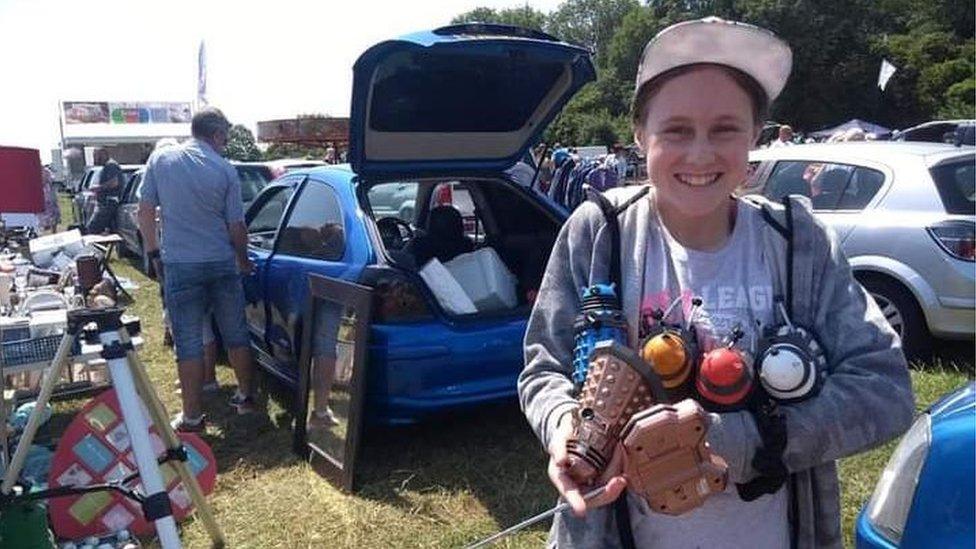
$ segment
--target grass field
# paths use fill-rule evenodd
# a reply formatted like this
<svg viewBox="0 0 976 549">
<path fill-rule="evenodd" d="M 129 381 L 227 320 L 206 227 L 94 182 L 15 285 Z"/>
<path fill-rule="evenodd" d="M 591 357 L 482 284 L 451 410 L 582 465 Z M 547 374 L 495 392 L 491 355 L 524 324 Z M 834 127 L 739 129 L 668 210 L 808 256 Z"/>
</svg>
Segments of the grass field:
<svg viewBox="0 0 976 549">
<path fill-rule="evenodd" d="M 352 497 L 332 487 L 292 453 L 290 404 L 280 389 L 271 392 L 268 420 L 235 416 L 225 402 L 233 390 L 233 377 L 228 367 L 217 368 L 222 394 L 207 403 L 211 424 L 205 436 L 218 459 L 218 486 L 211 499 L 230 548 L 281 548 L 330 547 L 341 548 L 456 547 L 468 544 L 551 506 L 556 497 L 544 474 L 545 456 L 514 403 L 468 415 L 448 417 L 440 423 L 393 429 L 376 429 L 367 431 L 359 465 L 360 490 Z M 117 260 L 115 271 L 139 284 L 130 312 L 141 316 L 146 345 L 140 354 L 158 391 L 171 413 L 178 410 L 179 399 L 172 389 L 176 375 L 173 354 L 163 345 L 157 286 L 134 268 L 134 262 Z M 844 529 L 848 546 L 855 516 L 871 493 L 894 443 L 841 462 Z M 928 365 L 917 365 L 912 374 L 919 410 L 972 377 L 972 356 L 966 365 L 939 359 Z M 542 524 L 508 539 L 501 547 L 541 547 L 549 524 Z M 190 521 L 183 526 L 183 540 L 188 547 L 208 547 L 210 542 L 200 522 Z"/>
</svg>

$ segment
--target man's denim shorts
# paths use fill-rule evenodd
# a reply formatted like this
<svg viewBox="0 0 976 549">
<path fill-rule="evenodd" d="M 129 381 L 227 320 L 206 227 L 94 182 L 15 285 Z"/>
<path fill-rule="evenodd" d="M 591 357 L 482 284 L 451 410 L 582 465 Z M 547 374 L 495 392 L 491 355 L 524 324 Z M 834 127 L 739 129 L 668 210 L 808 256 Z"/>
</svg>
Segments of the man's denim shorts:
<svg viewBox="0 0 976 549">
<path fill-rule="evenodd" d="M 211 311 L 223 340 L 224 347 L 228 349 L 249 346 L 249 341 L 245 318 L 245 300 L 241 276 L 234 261 L 192 263 L 169 263 L 164 265 L 164 300 L 171 322 L 175 352 L 179 361 L 201 358 L 203 354 L 203 337 L 204 323 L 210 321 Z"/>
</svg>

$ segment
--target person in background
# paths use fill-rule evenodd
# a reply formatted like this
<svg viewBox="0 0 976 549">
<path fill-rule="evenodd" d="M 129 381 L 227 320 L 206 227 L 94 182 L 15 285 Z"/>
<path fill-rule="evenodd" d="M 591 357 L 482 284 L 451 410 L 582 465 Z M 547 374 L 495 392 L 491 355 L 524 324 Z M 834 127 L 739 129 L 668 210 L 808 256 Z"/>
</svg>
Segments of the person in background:
<svg viewBox="0 0 976 549">
<path fill-rule="evenodd" d="M 92 187 L 96 197 L 96 203 L 94 211 L 85 228 L 85 234 L 100 234 L 113 228 L 123 186 L 124 173 L 118 163 L 110 157 L 104 148 L 97 148 L 94 153 L 94 160 L 96 165 L 102 166 L 98 179 L 97 185 Z"/>
<path fill-rule="evenodd" d="M 164 274 L 165 302 L 171 321 L 181 389 L 182 411 L 172 422 L 179 431 L 201 431 L 205 427 L 202 406 L 204 326 L 213 312 L 238 381 L 238 388 L 230 403 L 241 415 L 257 411 L 256 388 L 253 378 L 253 364 L 244 317 L 244 296 L 241 275 L 251 274 L 253 266 L 246 254 L 246 233 L 239 178 L 233 166 L 221 156 L 231 126 L 221 111 L 207 106 L 194 115 L 191 124 L 192 139 L 180 145 L 165 148 L 153 154 L 148 162 L 139 204 L 139 225 L 148 256 Z M 156 207 L 162 220 L 162 241 L 157 240 Z"/>
<path fill-rule="evenodd" d="M 48 168 L 42 167 L 41 171 L 42 179 L 42 187 L 44 195 L 44 211 L 41 215 L 41 230 L 53 233 L 57 232 L 57 226 L 60 221 L 60 217 L 61 213 L 56 189 L 54 187 L 52 174 Z"/>
<path fill-rule="evenodd" d="M 793 139 L 794 133 L 792 127 L 788 125 L 780 125 L 778 132 L 778 137 L 770 144 L 770 148 L 776 148 L 793 145 Z"/>
</svg>

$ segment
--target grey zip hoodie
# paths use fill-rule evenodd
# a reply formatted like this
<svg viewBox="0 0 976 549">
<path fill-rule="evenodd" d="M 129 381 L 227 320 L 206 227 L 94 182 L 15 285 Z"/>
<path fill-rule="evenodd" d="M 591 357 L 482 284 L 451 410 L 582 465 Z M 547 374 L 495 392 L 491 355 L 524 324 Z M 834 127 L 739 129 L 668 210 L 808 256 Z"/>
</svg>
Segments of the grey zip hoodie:
<svg viewBox="0 0 976 549">
<path fill-rule="evenodd" d="M 782 459 L 791 474 L 789 485 L 796 503 L 791 512 L 791 526 L 797 548 L 842 547 L 839 484 L 835 460 L 884 444 L 910 427 L 915 405 L 907 365 L 898 339 L 871 298 L 855 280 L 835 235 L 812 215 L 808 198 L 792 197 L 794 239 L 793 322 L 813 329 L 825 351 L 829 366 L 828 377 L 819 395 L 806 401 L 782 406 L 787 422 L 788 443 Z M 581 290 L 592 282 L 608 282 L 610 239 L 603 214 L 596 205 L 587 201 L 572 214 L 557 237 L 528 326 L 524 344 L 526 365 L 517 382 L 520 402 L 528 421 L 545 448 L 562 414 L 576 407 L 572 381 L 573 321 L 578 311 Z M 622 306 L 629 323 L 629 342 L 636 344 L 648 227 L 654 218 L 650 194 L 634 203 L 620 217 Z M 757 475 L 750 462 L 762 439 L 749 412 L 716 414 L 707 438 L 715 451 L 728 461 L 730 480 L 744 483 Z M 589 510 L 585 519 L 577 519 L 568 511 L 554 517 L 549 546 L 589 548 L 619 547 L 619 536 L 612 506 Z M 768 222 L 763 233 L 765 260 L 771 267 L 775 295 L 786 296 L 787 239 Z M 780 226 L 786 227 L 784 207 L 749 197 L 751 207 L 764 208 Z M 629 186 L 606 193 L 612 203 L 621 204 L 638 190 Z"/>
</svg>

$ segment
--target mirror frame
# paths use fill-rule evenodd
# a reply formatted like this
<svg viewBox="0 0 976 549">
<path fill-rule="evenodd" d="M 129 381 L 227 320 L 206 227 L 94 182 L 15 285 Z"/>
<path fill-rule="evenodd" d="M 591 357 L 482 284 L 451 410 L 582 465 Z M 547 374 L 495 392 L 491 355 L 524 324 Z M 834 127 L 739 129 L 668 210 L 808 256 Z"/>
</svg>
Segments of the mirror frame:
<svg viewBox="0 0 976 549">
<path fill-rule="evenodd" d="M 372 299 L 372 290 L 365 286 L 316 274 L 308 274 L 309 294 L 303 319 L 303 323 L 299 369 L 299 392 L 296 400 L 293 448 L 296 453 L 310 462 L 313 469 L 331 483 L 350 493 L 355 491 L 355 469 L 362 429 L 367 361 L 366 348 L 368 344 Z M 349 385 L 350 403 L 346 438 L 342 457 L 337 458 L 307 442 L 307 427 L 312 355 L 312 335 L 314 324 L 315 304 L 317 300 L 333 301 L 354 309 L 356 313 L 355 331 L 356 335 L 351 379 Z"/>
</svg>

